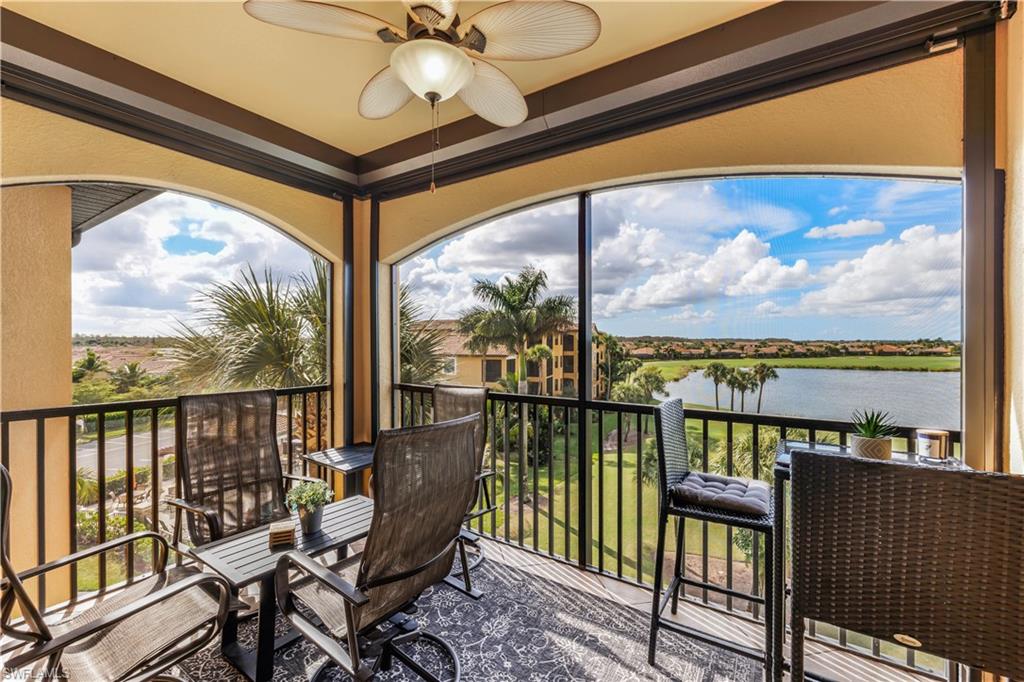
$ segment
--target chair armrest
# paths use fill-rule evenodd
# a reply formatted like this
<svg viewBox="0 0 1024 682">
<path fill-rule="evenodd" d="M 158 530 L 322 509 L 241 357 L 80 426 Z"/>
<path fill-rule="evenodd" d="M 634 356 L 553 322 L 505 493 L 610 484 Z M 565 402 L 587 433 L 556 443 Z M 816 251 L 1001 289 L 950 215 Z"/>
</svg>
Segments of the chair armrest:
<svg viewBox="0 0 1024 682">
<path fill-rule="evenodd" d="M 369 679 L 373 674 L 362 661 L 358 635 L 356 631 L 356 607 L 369 603 L 368 596 L 307 555 L 294 550 L 286 553 L 278 559 L 275 574 L 275 592 L 279 609 L 292 626 L 350 675 L 357 679 Z M 347 648 L 343 647 L 335 640 L 322 631 L 319 626 L 297 609 L 294 602 L 289 574 L 292 568 L 296 568 L 308 578 L 314 580 L 340 595 L 344 601 L 346 628 Z"/>
<path fill-rule="evenodd" d="M 167 500 L 167 504 L 175 508 L 175 522 L 172 540 L 177 550 L 181 545 L 181 511 L 191 514 L 200 518 L 206 523 L 211 540 L 216 540 L 222 538 L 223 530 L 220 518 L 216 511 L 208 507 L 191 503 L 179 498 L 172 498 Z"/>
<path fill-rule="evenodd" d="M 222 628 L 228 613 L 230 590 L 226 581 L 219 576 L 209 573 L 197 573 L 151 593 L 106 615 L 86 623 L 65 633 L 10 660 L 5 665 L 12 669 L 18 669 L 34 661 L 58 654 L 68 646 L 94 635 L 116 624 L 190 589 L 201 589 L 210 594 L 208 587 L 215 586 L 218 590 L 218 611 L 215 622 L 215 626 L 207 636 L 205 641 L 210 642 Z"/>
<path fill-rule="evenodd" d="M 348 602 L 355 606 L 365 605 L 369 600 L 368 596 L 360 590 L 345 581 L 339 576 L 317 561 L 303 553 L 294 550 L 286 553 L 278 559 L 275 575 L 276 590 L 278 602 L 282 612 L 286 611 L 285 602 L 291 591 L 291 582 L 289 575 L 291 569 L 295 568 L 336 592 Z"/>
<path fill-rule="evenodd" d="M 496 471 L 490 469 L 486 469 L 482 470 L 476 474 L 476 480 L 480 481 L 496 476 Z"/>
<path fill-rule="evenodd" d="M 153 531 L 140 531 L 111 540 L 26 570 L 18 573 L 18 577 L 23 581 L 43 574 L 56 569 L 68 566 L 90 557 L 130 544 L 146 539 L 155 541 L 160 549 L 157 558 L 157 564 L 154 572 L 161 572 L 165 569 L 168 552 L 168 545 L 166 539 L 161 535 Z M 6 578 L 0 581 L 0 585 L 6 585 L 8 581 Z"/>
<path fill-rule="evenodd" d="M 317 478 L 308 476 L 283 473 L 282 477 L 288 481 L 295 482 L 323 482 L 322 479 Z"/>
</svg>

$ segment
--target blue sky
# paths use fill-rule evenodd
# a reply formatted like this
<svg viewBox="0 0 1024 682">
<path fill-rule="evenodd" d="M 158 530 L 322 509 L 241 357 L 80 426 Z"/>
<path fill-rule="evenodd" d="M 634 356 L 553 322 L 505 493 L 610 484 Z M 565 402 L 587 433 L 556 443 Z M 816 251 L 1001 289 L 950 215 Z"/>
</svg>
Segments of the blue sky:
<svg viewBox="0 0 1024 682">
<path fill-rule="evenodd" d="M 275 229 L 243 213 L 215 203 L 171 192 L 166 192 L 84 233 L 81 243 L 72 250 L 72 272 L 73 294 L 72 325 L 73 333 L 128 335 L 167 335 L 173 332 L 175 320 L 189 321 L 193 317 L 196 292 L 213 282 L 233 279 L 247 263 L 260 273 L 267 264 L 282 279 L 311 268 L 310 252 Z"/>
<path fill-rule="evenodd" d="M 785 337 L 797 339 L 910 339 L 922 337 L 960 338 L 961 243 L 961 189 L 958 183 L 838 177 L 760 177 L 676 182 L 617 189 L 594 194 L 594 317 L 600 328 L 625 336 L 648 334 L 694 337 Z M 412 285 L 428 310 L 441 318 L 455 317 L 473 302 L 471 290 L 474 278 L 499 279 L 530 263 L 547 271 L 553 292 L 576 294 L 575 200 L 563 200 L 496 219 L 439 244 L 402 263 L 399 278 Z"/>
</svg>

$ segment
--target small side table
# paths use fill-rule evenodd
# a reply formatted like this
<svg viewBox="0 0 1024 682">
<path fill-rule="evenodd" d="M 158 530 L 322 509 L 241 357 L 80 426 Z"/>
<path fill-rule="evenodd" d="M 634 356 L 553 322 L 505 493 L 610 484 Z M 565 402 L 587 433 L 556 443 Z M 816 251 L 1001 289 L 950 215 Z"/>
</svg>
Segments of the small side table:
<svg viewBox="0 0 1024 682">
<path fill-rule="evenodd" d="M 347 498 L 356 495 L 363 494 L 362 481 L 364 472 L 372 467 L 374 449 L 374 445 L 352 445 L 314 452 L 303 455 L 306 466 L 313 465 L 340 473 L 343 477 L 343 496 Z"/>
<path fill-rule="evenodd" d="M 785 485 L 791 478 L 791 453 L 795 450 L 818 450 L 827 452 L 849 454 L 849 446 L 793 440 L 780 440 L 777 448 L 774 469 L 774 507 L 775 511 L 774 524 L 775 541 L 773 549 L 774 581 L 773 585 L 776 621 L 773 625 L 773 679 L 781 682 L 785 668 L 783 645 L 786 627 L 786 617 L 785 588 L 786 584 L 785 563 L 785 551 L 788 544 L 786 529 Z M 933 466 L 913 453 L 893 451 L 892 459 L 926 467 Z M 945 466 L 966 469 L 970 468 L 958 460 L 950 459 Z"/>
</svg>

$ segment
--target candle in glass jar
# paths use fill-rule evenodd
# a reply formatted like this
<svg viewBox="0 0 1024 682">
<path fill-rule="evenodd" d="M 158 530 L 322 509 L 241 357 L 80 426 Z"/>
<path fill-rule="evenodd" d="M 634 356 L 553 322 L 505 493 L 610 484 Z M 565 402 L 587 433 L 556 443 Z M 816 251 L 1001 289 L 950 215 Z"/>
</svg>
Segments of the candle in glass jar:
<svg viewBox="0 0 1024 682">
<path fill-rule="evenodd" d="M 917 452 L 918 456 L 934 460 L 943 460 L 947 459 L 949 434 L 948 431 L 928 429 L 917 429 Z"/>
</svg>

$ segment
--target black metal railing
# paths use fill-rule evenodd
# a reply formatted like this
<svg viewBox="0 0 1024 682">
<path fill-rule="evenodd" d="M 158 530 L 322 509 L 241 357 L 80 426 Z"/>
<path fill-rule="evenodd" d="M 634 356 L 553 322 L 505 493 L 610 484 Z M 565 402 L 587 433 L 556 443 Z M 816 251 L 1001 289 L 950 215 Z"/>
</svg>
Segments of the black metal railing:
<svg viewBox="0 0 1024 682">
<path fill-rule="evenodd" d="M 493 392 L 488 405 L 489 435 L 486 464 L 498 474 L 488 483 L 497 510 L 472 522 L 472 528 L 479 534 L 647 588 L 653 583 L 658 510 L 657 451 L 653 423 L 654 406 Z M 692 469 L 771 481 L 778 442 L 785 439 L 845 444 L 853 426 L 848 422 L 701 409 L 687 409 L 687 429 Z M 728 589 L 733 595 L 720 595 L 706 589 L 687 587 L 686 598 L 748 618 L 761 619 L 759 604 L 741 597 L 764 595 L 764 549 L 760 538 L 749 531 L 689 520 L 685 522 L 682 552 L 688 577 Z M 937 676 L 945 675 L 946 662 L 821 623 L 810 623 L 809 635 L 851 650 Z M 396 384 L 393 404 L 395 425 L 416 425 L 431 422 L 431 388 L 424 385 Z M 899 427 L 894 448 L 913 452 L 916 443 L 913 428 Z M 666 575 L 670 575 L 676 552 L 674 546 L 666 552 Z M 955 457 L 959 455 L 960 433 L 951 433 Z"/>
<path fill-rule="evenodd" d="M 33 500 L 35 563 L 40 564 L 57 557 L 48 547 L 60 543 L 59 535 L 65 535 L 68 554 L 138 530 L 154 530 L 170 535 L 174 514 L 163 502 L 180 494 L 175 468 L 177 445 L 177 399 L 158 399 L 0 412 L 0 459 L 13 478 L 15 510 L 20 495 Z M 282 465 L 287 472 L 300 473 L 302 453 L 325 447 L 331 440 L 331 385 L 278 389 L 278 436 Z M 144 540 L 138 553 L 134 544 L 71 566 L 67 575 L 68 589 L 58 598 L 48 598 L 46 577 L 35 578 L 39 605 L 78 601 L 81 596 L 131 581 L 153 568 L 158 547 Z M 67 517 L 54 517 L 55 500 L 67 499 Z M 57 490 L 50 478 L 63 478 L 66 474 L 67 487 Z"/>
</svg>

